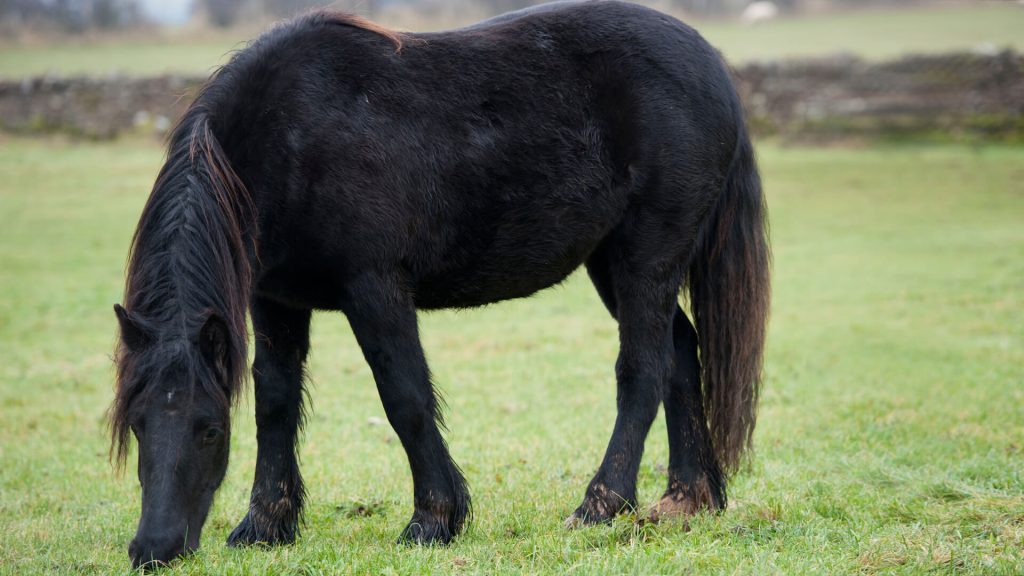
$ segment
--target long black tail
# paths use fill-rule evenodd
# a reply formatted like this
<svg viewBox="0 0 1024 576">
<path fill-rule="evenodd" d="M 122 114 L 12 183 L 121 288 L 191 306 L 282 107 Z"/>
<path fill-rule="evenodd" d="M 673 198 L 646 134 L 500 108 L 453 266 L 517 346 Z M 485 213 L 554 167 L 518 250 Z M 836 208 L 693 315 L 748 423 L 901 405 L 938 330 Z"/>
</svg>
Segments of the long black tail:
<svg viewBox="0 0 1024 576">
<path fill-rule="evenodd" d="M 710 428 L 712 444 L 718 463 L 727 474 L 736 470 L 744 453 L 751 445 L 761 378 L 764 345 L 770 298 L 770 254 L 764 197 L 752 146 L 741 113 L 738 112 L 738 139 L 724 189 L 702 230 L 688 274 L 687 285 L 698 336 L 701 363 L 704 408 Z"/>
</svg>

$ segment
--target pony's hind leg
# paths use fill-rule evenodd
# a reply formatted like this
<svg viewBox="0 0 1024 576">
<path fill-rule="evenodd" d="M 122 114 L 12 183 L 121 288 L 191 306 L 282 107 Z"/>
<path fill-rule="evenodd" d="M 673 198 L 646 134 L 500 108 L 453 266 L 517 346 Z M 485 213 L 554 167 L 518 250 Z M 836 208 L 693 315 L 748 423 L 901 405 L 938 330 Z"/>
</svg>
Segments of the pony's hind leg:
<svg viewBox="0 0 1024 576">
<path fill-rule="evenodd" d="M 656 415 L 664 387 L 671 370 L 671 321 L 679 285 L 679 272 L 665 267 L 645 266 L 643 262 L 631 261 L 627 266 L 622 253 L 603 245 L 588 261 L 588 270 L 603 300 L 619 323 L 620 351 L 616 366 L 618 415 L 603 461 L 587 489 L 582 503 L 566 521 L 567 526 L 608 521 L 618 513 L 636 508 L 636 480 L 645 438 Z"/>
<path fill-rule="evenodd" d="M 257 461 L 249 512 L 228 538 L 228 544 L 233 546 L 260 543 L 272 545 L 292 543 L 296 537 L 304 498 L 304 489 L 296 455 L 296 435 L 302 423 L 303 369 L 309 346 L 310 311 L 289 308 L 258 297 L 252 305 L 252 318 L 256 339 L 256 350 L 253 368 L 258 448 Z"/>
<path fill-rule="evenodd" d="M 387 417 L 406 451 L 414 482 L 414 510 L 411 520 L 400 536 L 400 541 L 425 544 L 448 542 L 460 532 L 470 510 L 470 497 L 461 472 L 451 458 L 439 428 L 440 413 L 418 334 L 416 311 L 411 299 L 398 288 L 398 283 L 378 276 L 365 275 L 357 284 L 349 287 L 348 305 L 344 309 L 361 349 L 372 370 Z"/>
<path fill-rule="evenodd" d="M 725 479 L 713 452 L 703 407 L 698 352 L 697 333 L 682 309 L 677 306 L 673 318 L 674 367 L 664 394 L 664 403 L 669 446 L 668 487 L 663 496 L 650 511 L 651 518 L 656 521 L 664 517 L 693 515 L 702 510 L 716 510 L 725 507 Z"/>
</svg>

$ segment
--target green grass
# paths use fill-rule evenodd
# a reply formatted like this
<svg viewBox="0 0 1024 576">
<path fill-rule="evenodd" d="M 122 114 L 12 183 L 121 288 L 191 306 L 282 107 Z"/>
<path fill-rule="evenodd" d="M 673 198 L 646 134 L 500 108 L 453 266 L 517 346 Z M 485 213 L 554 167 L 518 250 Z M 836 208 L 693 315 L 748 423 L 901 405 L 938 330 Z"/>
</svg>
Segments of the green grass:
<svg viewBox="0 0 1024 576">
<path fill-rule="evenodd" d="M 933 53 L 972 49 L 983 43 L 990 43 L 999 48 L 1024 49 L 1024 8 L 1008 2 L 1002 5 L 992 4 L 938 8 L 874 9 L 827 15 L 781 19 L 752 27 L 729 23 L 696 24 L 697 29 L 733 63 L 792 57 L 819 56 L 844 52 L 875 60 L 898 57 L 910 53 Z"/>
<path fill-rule="evenodd" d="M 0 78 L 18 78 L 48 73 L 64 75 L 87 74 L 113 74 L 117 73 L 141 76 L 177 72 L 208 74 L 218 65 L 224 63 L 232 50 L 244 46 L 246 38 L 203 39 L 195 42 L 180 38 L 150 40 L 134 39 L 85 42 L 80 43 L 60 42 L 49 45 L 12 45 L 0 47 Z"/>
<path fill-rule="evenodd" d="M 871 59 L 891 58 L 910 52 L 930 53 L 957 50 L 968 50 L 982 43 L 1024 50 L 1024 9 L 1008 2 L 1003 5 L 960 6 L 924 9 L 876 9 L 824 15 L 781 19 L 752 27 L 725 21 L 694 22 L 695 26 L 734 63 L 794 56 L 817 56 L 847 51 Z M 0 77 L 15 78 L 49 72 L 64 74 L 104 74 L 116 72 L 138 75 L 156 74 L 170 71 L 207 74 L 232 50 L 242 46 L 252 32 L 229 32 L 192 37 L 188 34 L 155 34 L 153 38 L 132 37 L 121 39 L 63 41 L 50 45 L 23 46 L 9 43 L 0 45 Z"/>
<path fill-rule="evenodd" d="M 760 147 L 771 210 L 775 259 L 773 312 L 755 460 L 731 485 L 732 507 L 722 515 L 697 517 L 688 532 L 678 523 L 636 527 L 627 518 L 607 526 L 565 532 L 560 522 L 574 508 L 601 455 L 613 422 L 616 331 L 583 274 L 532 299 L 472 311 L 423 315 L 422 330 L 431 366 L 448 400 L 451 449 L 474 490 L 476 515 L 467 533 L 448 548 L 406 548 L 392 544 L 411 512 L 411 483 L 403 452 L 390 429 L 368 421 L 383 415 L 371 377 L 341 315 L 315 317 L 311 371 L 313 407 L 302 452 L 309 493 L 308 522 L 297 545 L 273 550 L 228 550 L 222 542 L 245 510 L 255 457 L 251 390 L 239 408 L 230 471 L 208 521 L 200 551 L 167 574 L 471 573 L 1020 574 L 1024 564 L 1024 149 L 945 147 L 810 150 Z M 6 140 L 0 151 L 0 416 L 0 574 L 127 572 L 126 546 L 138 521 L 139 491 L 131 469 L 120 479 L 107 467 L 104 411 L 110 399 L 115 319 L 109 306 L 120 298 L 121 274 L 129 237 L 162 155 L 153 144 L 129 141 L 83 146 L 50 141 Z M 640 501 L 653 502 L 663 487 L 667 451 L 663 419 L 653 427 L 640 473 Z M 368 517 L 351 512 L 360 503 L 374 512 Z"/>
</svg>

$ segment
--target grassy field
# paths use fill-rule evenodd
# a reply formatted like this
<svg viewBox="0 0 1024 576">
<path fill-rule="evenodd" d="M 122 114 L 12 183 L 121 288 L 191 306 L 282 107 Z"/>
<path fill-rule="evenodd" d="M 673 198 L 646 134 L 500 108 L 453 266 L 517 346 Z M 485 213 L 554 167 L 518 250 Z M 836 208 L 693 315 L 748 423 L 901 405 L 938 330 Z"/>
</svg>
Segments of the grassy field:
<svg viewBox="0 0 1024 576">
<path fill-rule="evenodd" d="M 1020 574 L 1024 569 L 1024 186 L 1024 149 L 925 147 L 812 150 L 762 146 L 760 150 L 770 200 L 775 254 L 774 302 L 756 459 L 732 484 L 730 510 L 683 525 L 635 526 L 627 517 L 612 525 L 565 532 L 561 520 L 574 508 L 603 451 L 614 417 L 616 331 L 583 274 L 532 299 L 472 311 L 423 315 L 422 330 L 433 370 L 448 399 L 451 449 L 475 493 L 476 518 L 465 535 L 448 548 L 406 548 L 392 544 L 411 512 L 411 482 L 402 450 L 390 428 L 372 423 L 384 415 L 369 373 L 341 315 L 316 316 L 311 373 L 314 408 L 301 453 L 310 494 L 306 530 L 297 545 L 273 550 L 231 550 L 222 543 L 245 509 L 255 456 L 251 390 L 239 408 L 230 471 L 204 531 L 202 549 L 167 574 L 464 573 L 742 573 L 747 574 L 906 573 Z M 138 522 L 139 490 L 131 469 L 120 479 L 107 467 L 104 411 L 111 397 L 114 315 L 127 243 L 162 154 L 155 144 L 135 141 L 83 146 L 51 141 L 5 140 L 0 150 L 0 384 L 0 574 L 127 573 L 126 546 Z M 652 502 L 663 489 L 667 447 L 660 417 L 648 442 L 640 477 L 641 502 Z"/>
<path fill-rule="evenodd" d="M 928 53 L 955 50 L 969 50 L 982 43 L 1024 50 L 1024 8 L 1009 2 L 1002 5 L 990 3 L 981 5 L 918 9 L 869 10 L 779 20 L 752 27 L 725 21 L 693 22 L 695 26 L 734 63 L 792 56 L 811 56 L 847 52 L 873 59 L 889 58 L 910 52 Z M 255 32 L 249 31 L 206 33 L 198 36 L 188 33 L 158 33 L 153 36 L 67 41 L 46 45 L 21 45 L 0 43 L 0 77 L 15 78 L 49 72 L 65 74 L 103 74 L 117 72 L 132 74 L 154 74 L 168 71 L 206 73 L 223 61 L 231 50 L 242 46 Z M 432 26 L 408 26 L 419 30 Z M 389 24 L 386 14 L 381 22 Z"/>
</svg>

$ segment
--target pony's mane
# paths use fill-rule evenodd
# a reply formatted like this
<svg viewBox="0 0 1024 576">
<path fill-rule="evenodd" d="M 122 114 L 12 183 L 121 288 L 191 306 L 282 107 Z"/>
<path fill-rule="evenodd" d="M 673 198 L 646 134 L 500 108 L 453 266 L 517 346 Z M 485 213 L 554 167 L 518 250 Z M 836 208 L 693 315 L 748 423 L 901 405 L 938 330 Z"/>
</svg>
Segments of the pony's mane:
<svg viewBox="0 0 1024 576">
<path fill-rule="evenodd" d="M 223 100 L 237 80 L 237 68 L 246 66 L 245 50 L 213 74 L 169 136 L 167 159 L 157 178 L 132 239 L 127 268 L 124 303 L 132 321 L 154 342 L 144 350 L 133 350 L 120 338 L 115 355 L 117 369 L 115 398 L 109 414 L 112 438 L 111 457 L 121 467 L 127 456 L 130 432 L 129 409 L 133 400 L 145 392 L 147 383 L 174 361 L 183 364 L 211 397 L 218 400 L 226 417 L 245 380 L 248 337 L 246 321 L 251 283 L 251 257 L 256 257 L 254 204 L 245 186 L 233 170 L 211 127 L 214 103 Z M 229 336 L 228 382 L 220 383 L 181 346 L 164 344 L 194 340 L 203 323 L 213 313 L 225 322 Z M 281 24 L 253 44 L 275 36 L 274 32 L 319 24 L 348 26 L 387 38 L 397 52 L 403 48 L 406 35 L 352 14 L 320 10 Z"/>
<path fill-rule="evenodd" d="M 172 132 L 166 162 L 160 171 L 132 239 L 127 268 L 124 303 L 133 324 L 145 335 L 148 344 L 141 350 L 131 348 L 122 335 L 115 354 L 117 369 L 115 397 L 110 413 L 112 439 L 111 456 L 120 467 L 126 460 L 130 428 L 129 406 L 172 361 L 184 365 L 206 393 L 219 402 L 226 419 L 244 381 L 248 336 L 246 322 L 251 280 L 250 247 L 254 255 L 254 210 L 251 198 L 211 131 L 204 97 L 219 74 L 214 76 Z M 199 331 L 212 314 L 217 316 L 227 328 L 227 382 L 222 382 L 191 353 Z"/>
</svg>

